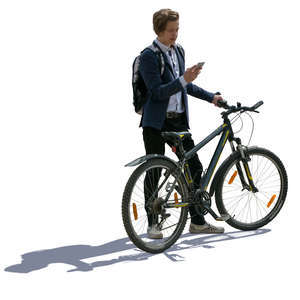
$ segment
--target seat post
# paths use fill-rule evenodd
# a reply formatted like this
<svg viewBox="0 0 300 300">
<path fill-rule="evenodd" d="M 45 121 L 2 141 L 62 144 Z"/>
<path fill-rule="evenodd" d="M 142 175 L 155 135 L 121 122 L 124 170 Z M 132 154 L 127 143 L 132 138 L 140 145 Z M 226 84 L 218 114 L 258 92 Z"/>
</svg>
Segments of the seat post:
<svg viewBox="0 0 300 300">
<path fill-rule="evenodd" d="M 183 145 L 181 140 L 178 141 L 178 146 L 180 154 L 180 158 L 184 156 L 185 152 L 184 147 L 183 149 Z"/>
</svg>

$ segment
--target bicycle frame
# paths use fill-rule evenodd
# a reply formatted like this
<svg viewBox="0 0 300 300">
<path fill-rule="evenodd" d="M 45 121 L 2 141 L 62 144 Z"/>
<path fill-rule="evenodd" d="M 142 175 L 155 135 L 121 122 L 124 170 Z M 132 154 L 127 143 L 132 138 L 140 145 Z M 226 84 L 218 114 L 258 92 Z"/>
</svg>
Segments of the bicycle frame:
<svg viewBox="0 0 300 300">
<path fill-rule="evenodd" d="M 236 163 L 237 170 L 242 183 L 243 187 L 252 191 L 256 192 L 257 190 L 253 182 L 253 180 L 248 164 L 248 159 L 244 153 L 245 147 L 241 145 L 241 141 L 239 138 L 235 138 L 231 125 L 231 123 L 228 117 L 224 117 L 224 123 L 204 139 L 200 142 L 193 148 L 187 152 L 184 152 L 182 158 L 179 160 L 184 163 L 184 170 L 186 183 L 190 190 L 193 190 L 193 184 L 189 167 L 186 161 L 218 135 L 222 133 L 218 144 L 212 157 L 209 165 L 206 172 L 202 177 L 200 183 L 200 191 L 207 191 L 208 186 L 216 167 L 225 145 L 228 140 L 231 147 L 232 152 L 237 151 L 232 141 L 235 141 L 238 145 L 238 149 L 241 153 L 242 157 L 242 161 L 249 184 L 246 183 L 242 170 L 240 163 Z"/>
<path fill-rule="evenodd" d="M 209 165 L 206 172 L 202 178 L 201 177 L 200 188 L 202 191 L 207 190 L 208 185 L 213 174 L 217 164 L 225 145 L 228 138 L 230 136 L 232 137 L 233 133 L 231 128 L 232 127 L 225 123 L 224 124 L 220 126 L 214 131 L 204 139 L 196 145 L 195 146 L 194 148 L 187 152 L 185 152 L 183 156 L 184 160 L 188 160 L 189 159 L 197 152 L 217 136 L 222 133 L 218 144 L 214 153 L 212 157 Z M 188 180 L 188 185 L 192 184 L 191 180 Z M 190 174 L 189 170 L 188 172 L 187 170 L 188 174 Z"/>
<path fill-rule="evenodd" d="M 229 140 L 231 145 L 232 150 L 234 153 L 235 149 L 233 142 L 234 139 L 238 144 L 242 144 L 241 143 L 239 138 L 235 138 L 232 130 L 230 120 L 224 117 L 224 124 L 220 126 L 209 135 L 203 140 L 196 145 L 190 150 L 186 152 L 184 151 L 181 142 L 179 145 L 179 151 L 181 152 L 181 156 L 175 170 L 175 179 L 168 191 L 168 192 L 164 200 L 165 205 L 166 204 L 174 189 L 177 181 L 179 177 L 182 173 L 182 168 L 184 171 L 184 178 L 188 187 L 190 195 L 194 195 L 195 189 L 189 166 L 187 162 L 191 157 L 208 143 L 217 136 L 222 133 L 218 144 L 214 153 L 212 157 L 208 168 L 205 174 L 201 179 L 200 183 L 200 187 L 196 193 L 206 191 L 206 190 L 210 181 L 222 152 L 227 141 Z M 195 205 L 195 201 L 193 204 L 190 200 L 188 202 L 174 203 L 173 204 L 169 203 L 166 207 L 183 207 L 193 205 Z M 168 173 L 165 177 L 162 183 L 157 187 L 151 197 L 155 197 L 155 193 L 160 190 L 165 183 L 168 179 L 171 173 Z M 210 207 L 204 206 L 208 211 L 214 218 L 221 221 L 223 217 L 219 217 Z M 238 171 L 241 178 L 242 182 L 244 181 L 243 176 L 239 163 L 237 163 Z M 244 186 L 247 186 L 246 182 Z M 225 216 L 226 219 L 229 216 Z M 246 165 L 248 163 L 245 161 Z"/>
<path fill-rule="evenodd" d="M 127 164 L 126 166 L 135 166 L 151 158 L 159 157 L 170 160 L 174 165 L 175 179 L 169 188 L 164 201 L 166 204 L 170 197 L 178 179 L 182 173 L 190 195 L 195 195 L 195 192 L 206 192 L 208 186 L 216 167 L 225 145 L 229 140 L 232 152 L 236 151 L 233 141 L 237 142 L 237 149 L 241 155 L 241 161 L 244 167 L 245 173 L 248 180 L 248 184 L 246 181 L 239 161 L 236 164 L 237 172 L 240 178 L 243 188 L 256 193 L 258 191 L 254 184 L 253 179 L 248 164 L 249 158 L 247 154 L 247 148 L 241 144 L 240 138 L 235 137 L 232 129 L 231 122 L 227 115 L 223 115 L 224 123 L 220 126 L 190 150 L 185 152 L 182 145 L 182 140 L 177 144 L 179 152 L 179 161 L 176 162 L 165 156 L 156 154 L 152 154 L 141 157 Z M 195 189 L 188 162 L 187 161 L 197 152 L 213 139 L 222 133 L 218 144 L 212 157 L 207 170 L 200 180 L 200 188 Z M 153 192 L 151 197 L 155 198 L 155 194 L 158 192 L 168 179 L 171 173 L 168 173 L 158 187 Z M 211 185 L 211 191 L 208 195 L 212 196 L 214 189 L 214 187 L 218 179 L 215 177 Z M 184 203 L 175 205 L 174 207 L 186 206 L 190 204 L 184 202 Z M 208 208 L 213 216 L 218 217 L 212 210 Z"/>
<path fill-rule="evenodd" d="M 241 142 L 239 138 L 235 138 L 232 129 L 230 121 L 228 118 L 224 118 L 224 123 L 215 130 L 193 148 L 191 150 L 182 153 L 182 157 L 179 159 L 177 167 L 175 174 L 175 181 L 173 182 L 167 195 L 165 198 L 166 203 L 171 195 L 179 176 L 182 172 L 182 167 L 184 170 L 184 178 L 186 182 L 189 192 L 194 191 L 194 186 L 193 181 L 187 160 L 188 160 L 197 152 L 207 144 L 214 138 L 222 133 L 218 144 L 212 157 L 209 165 L 206 172 L 202 177 L 200 183 L 200 192 L 206 191 L 213 174 L 223 150 L 226 143 L 229 139 L 232 151 L 236 151 L 232 141 L 236 141 L 238 145 L 241 145 Z M 243 173 L 239 162 L 237 165 L 238 173 L 245 188 L 249 186 L 245 181 Z M 170 176 L 170 172 L 155 190 L 153 196 L 163 186 Z M 249 181 L 253 181 L 248 166 L 246 159 L 243 163 L 246 170 L 248 170 L 247 175 Z M 181 144 L 179 148 L 183 149 Z M 181 206 L 185 206 L 188 204 L 184 204 Z M 250 183 L 250 187 L 253 185 Z"/>
</svg>

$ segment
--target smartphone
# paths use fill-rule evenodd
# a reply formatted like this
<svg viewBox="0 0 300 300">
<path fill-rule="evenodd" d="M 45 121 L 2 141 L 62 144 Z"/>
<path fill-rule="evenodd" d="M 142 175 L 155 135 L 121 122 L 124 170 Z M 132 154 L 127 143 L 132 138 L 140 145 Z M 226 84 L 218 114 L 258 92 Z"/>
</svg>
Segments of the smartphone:
<svg viewBox="0 0 300 300">
<path fill-rule="evenodd" d="M 204 67 L 202 66 L 206 63 L 205 62 L 201 62 L 197 64 L 197 68 L 199 68 Z"/>
</svg>

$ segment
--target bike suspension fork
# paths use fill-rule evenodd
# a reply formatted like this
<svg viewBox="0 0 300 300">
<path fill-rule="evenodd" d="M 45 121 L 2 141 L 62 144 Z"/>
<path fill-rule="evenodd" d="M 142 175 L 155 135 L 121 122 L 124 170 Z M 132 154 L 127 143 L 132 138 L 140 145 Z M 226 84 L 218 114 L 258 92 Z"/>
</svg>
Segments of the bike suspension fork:
<svg viewBox="0 0 300 300">
<path fill-rule="evenodd" d="M 237 162 L 236 165 L 237 171 L 239 175 L 242 185 L 244 189 L 247 189 L 255 193 L 256 192 L 258 191 L 254 184 L 253 179 L 248 163 L 249 160 L 250 162 L 250 158 L 247 153 L 247 147 L 243 146 L 241 143 L 240 139 L 237 138 L 236 141 L 238 145 L 237 148 L 241 155 L 243 165 L 249 184 L 247 184 L 247 183 L 244 176 L 240 162 Z M 233 152 L 236 150 L 232 141 L 230 141 L 231 148 Z"/>
<path fill-rule="evenodd" d="M 248 163 L 249 160 L 250 162 L 250 158 L 248 154 L 247 153 L 247 147 L 240 145 L 238 147 L 239 152 L 241 153 L 242 161 L 249 184 L 249 186 L 250 190 L 254 193 L 258 192 L 258 189 L 255 187 L 253 179 Z"/>
</svg>

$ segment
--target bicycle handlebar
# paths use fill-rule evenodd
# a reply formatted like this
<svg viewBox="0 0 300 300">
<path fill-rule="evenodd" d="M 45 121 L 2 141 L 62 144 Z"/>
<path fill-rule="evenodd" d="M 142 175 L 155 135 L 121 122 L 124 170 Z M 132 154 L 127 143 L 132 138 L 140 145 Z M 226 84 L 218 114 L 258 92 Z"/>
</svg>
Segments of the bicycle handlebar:
<svg viewBox="0 0 300 300">
<path fill-rule="evenodd" d="M 260 101 L 256 103 L 253 107 L 255 109 L 256 109 L 262 105 L 263 105 L 264 102 L 262 101 Z"/>
<path fill-rule="evenodd" d="M 250 111 L 258 113 L 259 112 L 255 110 L 262 105 L 263 105 L 264 101 L 260 101 L 255 104 L 251 107 L 243 106 L 240 105 L 242 104 L 238 102 L 236 106 L 231 106 L 226 103 L 228 102 L 224 100 L 220 100 L 219 102 L 218 100 L 218 106 L 227 110 L 228 111 L 224 112 L 220 113 L 224 116 L 228 116 L 229 114 L 241 111 L 242 113 L 246 111 Z"/>
</svg>

